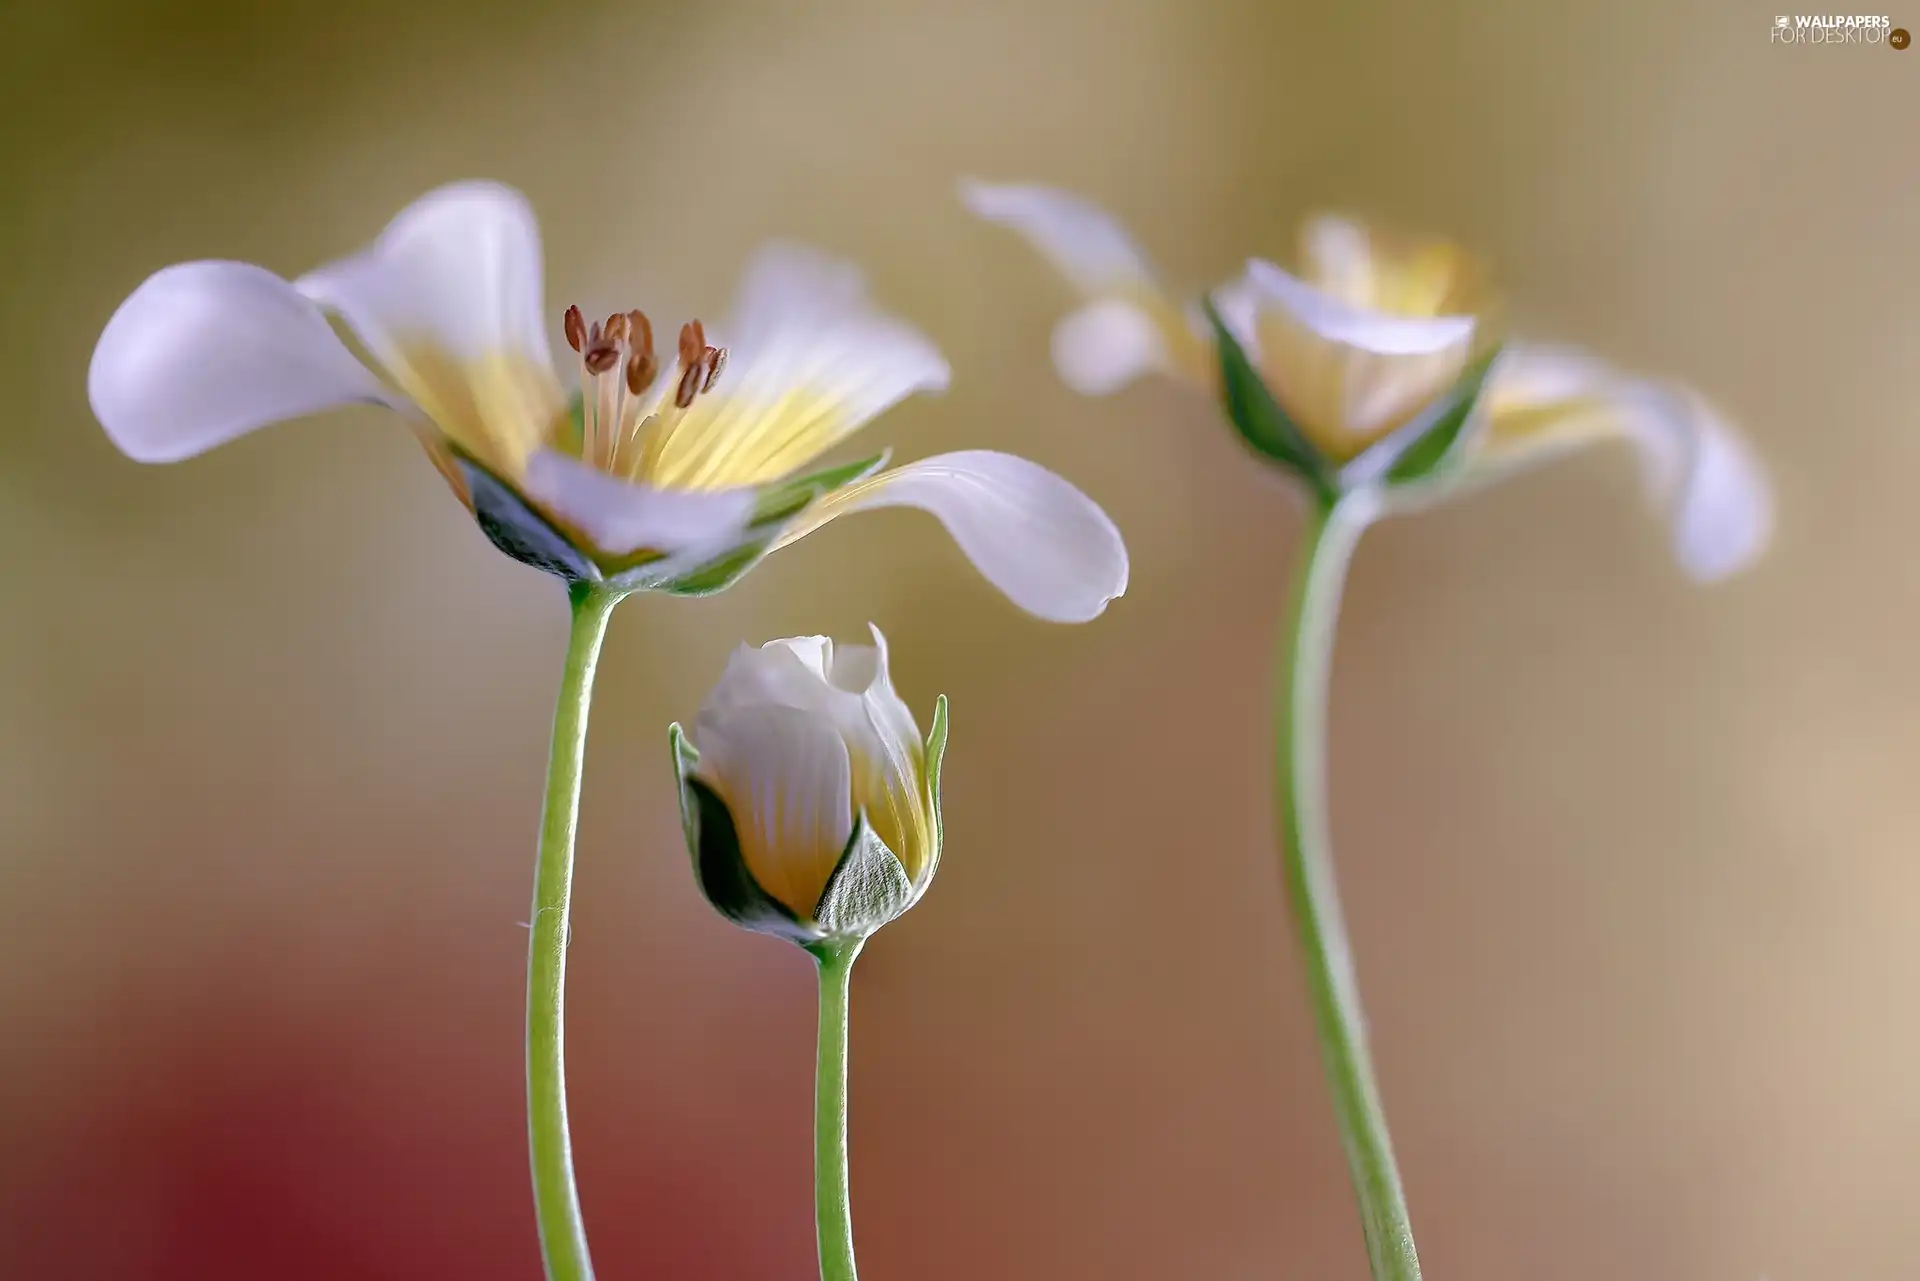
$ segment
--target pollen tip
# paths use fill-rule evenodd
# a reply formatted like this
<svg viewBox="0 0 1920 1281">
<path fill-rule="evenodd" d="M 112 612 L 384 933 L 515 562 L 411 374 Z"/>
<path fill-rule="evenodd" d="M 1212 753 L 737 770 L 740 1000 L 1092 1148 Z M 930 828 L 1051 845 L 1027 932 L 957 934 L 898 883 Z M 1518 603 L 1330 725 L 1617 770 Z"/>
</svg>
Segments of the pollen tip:
<svg viewBox="0 0 1920 1281">
<path fill-rule="evenodd" d="M 631 346 L 633 350 L 651 356 L 653 349 L 653 335 L 651 323 L 643 311 L 636 308 L 627 313 L 631 334 Z"/>
<path fill-rule="evenodd" d="M 710 391 L 718 379 L 726 364 L 728 356 L 728 349 L 709 346 L 704 351 L 702 361 L 705 371 L 700 388 L 702 394 Z"/>
<path fill-rule="evenodd" d="M 682 365 L 682 372 L 676 391 L 674 402 L 676 407 L 683 410 L 691 406 L 700 391 L 704 375 L 703 363 L 697 362 Z"/>
<path fill-rule="evenodd" d="M 620 362 L 620 350 L 618 346 L 596 337 L 584 355 L 585 364 L 589 373 L 596 376 L 604 374 L 616 367 Z"/>
<path fill-rule="evenodd" d="M 577 306 L 571 305 L 566 309 L 563 323 L 566 337 L 570 347 L 576 352 L 581 352 L 586 341 L 587 331 L 583 315 Z"/>
<path fill-rule="evenodd" d="M 640 350 L 636 349 L 627 361 L 625 372 L 626 384 L 630 393 L 637 396 L 648 388 L 654 381 L 658 371 L 658 366 L 650 350 Z"/>
<path fill-rule="evenodd" d="M 626 313 L 613 313 L 604 323 L 603 332 L 607 341 L 617 344 L 624 344 L 629 336 L 630 321 Z"/>
</svg>

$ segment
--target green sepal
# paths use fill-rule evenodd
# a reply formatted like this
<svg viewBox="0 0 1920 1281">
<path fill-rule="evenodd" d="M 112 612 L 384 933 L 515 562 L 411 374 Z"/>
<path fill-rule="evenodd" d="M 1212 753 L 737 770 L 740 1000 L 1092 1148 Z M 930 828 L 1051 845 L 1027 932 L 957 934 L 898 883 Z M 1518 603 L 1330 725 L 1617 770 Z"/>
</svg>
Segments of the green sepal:
<svg viewBox="0 0 1920 1281">
<path fill-rule="evenodd" d="M 533 509 L 511 487 L 487 469 L 460 452 L 454 450 L 454 459 L 467 484 L 474 516 L 483 533 L 496 548 L 514 560 L 573 582 L 600 582 L 604 577 L 591 557 Z"/>
<path fill-rule="evenodd" d="M 721 797 L 693 775 L 699 755 L 677 722 L 669 730 L 683 829 L 697 883 L 704 897 L 723 917 L 745 928 L 778 936 L 803 945 L 817 939 L 820 931 L 798 920 L 792 912 L 762 889 L 745 864 L 732 814 Z"/>
<path fill-rule="evenodd" d="M 899 859 L 872 829 L 863 811 L 856 819 L 850 839 L 814 910 L 815 923 L 830 937 L 866 936 L 892 920 L 912 904 L 915 889 Z"/>
<path fill-rule="evenodd" d="M 786 520 L 798 514 L 822 495 L 868 477 L 885 467 L 890 459 L 890 450 L 866 459 L 826 468 L 770 485 L 760 494 L 751 518 L 752 526 Z"/>
<path fill-rule="evenodd" d="M 772 538 L 760 538 L 735 547 L 689 572 L 668 578 L 661 577 L 661 565 L 643 566 L 612 577 L 611 581 L 621 585 L 635 584 L 635 589 L 657 591 L 670 595 L 689 597 L 713 595 L 730 587 L 762 560 L 771 548 Z"/>
<path fill-rule="evenodd" d="M 944 847 L 944 828 L 941 809 L 941 770 L 949 732 L 948 698 L 943 694 L 937 697 L 925 745 L 925 791 L 931 823 L 931 848 L 926 866 L 915 889 L 916 898 L 930 884 L 937 869 Z"/>
<path fill-rule="evenodd" d="M 1411 443 L 1404 446 L 1386 469 L 1385 482 L 1391 486 L 1411 484 L 1438 477 L 1453 469 L 1466 455 L 1473 429 L 1485 416 L 1476 414 L 1487 379 L 1502 349 L 1497 345 L 1469 365 L 1447 394 L 1415 420 L 1407 436 Z"/>
<path fill-rule="evenodd" d="M 1325 460 L 1275 398 L 1234 335 L 1220 317 L 1210 298 L 1201 303 L 1215 336 L 1220 361 L 1224 406 L 1227 416 L 1245 442 L 1260 456 L 1279 463 L 1304 478 L 1324 500 L 1331 502 L 1338 492 L 1338 481 Z"/>
</svg>

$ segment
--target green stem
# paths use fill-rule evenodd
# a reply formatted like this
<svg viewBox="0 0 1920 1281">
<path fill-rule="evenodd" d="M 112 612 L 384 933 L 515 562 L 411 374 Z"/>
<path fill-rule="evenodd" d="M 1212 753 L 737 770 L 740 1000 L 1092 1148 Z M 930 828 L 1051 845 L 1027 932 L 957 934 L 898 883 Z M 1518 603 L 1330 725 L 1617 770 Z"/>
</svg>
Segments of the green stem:
<svg viewBox="0 0 1920 1281">
<path fill-rule="evenodd" d="M 1327 708 L 1331 662 L 1341 594 L 1351 556 L 1369 517 L 1349 503 L 1316 504 L 1306 531 L 1301 572 L 1289 625 L 1280 638 L 1275 685 L 1276 787 L 1285 877 L 1293 922 L 1304 955 L 1309 994 L 1375 1281 L 1420 1281 L 1420 1270 L 1404 1196 L 1368 1051 L 1364 1019 L 1332 867 L 1326 796 Z"/>
<path fill-rule="evenodd" d="M 527 1026 L 528 1121 L 533 1191 L 543 1260 L 549 1281 L 591 1281 L 593 1273 L 575 1181 L 566 1105 L 564 1061 L 564 990 L 574 852 L 585 745 L 594 674 L 610 615 L 624 594 L 579 582 L 570 585 L 571 631 L 555 713 L 531 917 Z"/>
<path fill-rule="evenodd" d="M 827 941 L 809 948 L 819 963 L 819 1017 L 815 1128 L 815 1180 L 817 1236 L 821 1281 L 856 1281 L 849 1189 L 847 1127 L 847 1089 L 849 986 L 851 967 L 865 940 Z"/>
</svg>

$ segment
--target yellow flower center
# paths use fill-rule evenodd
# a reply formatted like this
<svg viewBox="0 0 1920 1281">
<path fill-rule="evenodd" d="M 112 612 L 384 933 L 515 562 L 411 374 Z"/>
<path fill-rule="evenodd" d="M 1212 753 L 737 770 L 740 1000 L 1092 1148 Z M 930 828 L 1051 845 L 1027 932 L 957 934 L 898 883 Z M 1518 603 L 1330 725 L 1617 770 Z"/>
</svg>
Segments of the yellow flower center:
<svg viewBox="0 0 1920 1281">
<path fill-rule="evenodd" d="M 569 345 L 579 356 L 581 407 L 579 458 L 599 470 L 629 480 L 651 478 L 659 468 L 663 449 L 678 422 L 699 396 L 711 391 L 725 366 L 728 350 L 707 344 L 704 326 L 697 318 L 684 324 L 679 333 L 676 368 L 670 387 L 651 395 L 661 371 L 654 351 L 653 328 L 645 313 L 636 309 L 588 324 L 577 306 L 569 306 L 563 323 Z"/>
</svg>

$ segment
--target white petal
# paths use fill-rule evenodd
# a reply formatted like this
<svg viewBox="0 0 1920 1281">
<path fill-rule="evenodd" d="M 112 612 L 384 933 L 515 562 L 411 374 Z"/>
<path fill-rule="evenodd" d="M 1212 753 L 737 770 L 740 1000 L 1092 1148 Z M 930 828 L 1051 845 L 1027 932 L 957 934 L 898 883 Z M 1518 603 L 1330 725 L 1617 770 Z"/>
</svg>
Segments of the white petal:
<svg viewBox="0 0 1920 1281">
<path fill-rule="evenodd" d="M 787 707 L 759 706 L 701 712 L 691 734 L 700 759 L 695 774 L 714 788 L 728 804 L 747 866 L 761 887 L 805 920 L 811 915 L 852 833 L 852 781 L 848 751 L 830 720 Z"/>
<path fill-rule="evenodd" d="M 1626 437 L 1636 446 L 1647 491 L 1670 521 L 1676 558 L 1690 575 L 1702 580 L 1718 580 L 1747 566 L 1766 549 L 1774 519 L 1772 491 L 1764 467 L 1739 432 L 1708 401 L 1686 388 L 1628 378 L 1577 348 L 1512 344 L 1504 351 L 1490 380 L 1487 401 L 1489 427 L 1481 469 L 1485 480 L 1600 439 Z"/>
<path fill-rule="evenodd" d="M 717 384 L 674 421 L 648 477 L 663 484 L 684 487 L 763 484 L 794 472 L 898 402 L 915 393 L 944 390 L 950 379 L 949 367 L 936 346 L 915 328 L 881 311 L 869 298 L 860 272 L 849 264 L 798 246 L 774 243 L 757 252 L 747 268 L 731 319 L 713 331 L 713 340 L 729 349 L 728 364 Z"/>
<path fill-rule="evenodd" d="M 1675 556 L 1687 573 L 1702 581 L 1714 581 L 1738 572 L 1756 560 L 1770 541 L 1774 514 L 1771 487 L 1763 466 L 1738 431 L 1703 398 L 1682 388 L 1654 388 L 1651 412 L 1633 419 L 1633 436 L 1640 445 L 1654 497 L 1667 508 L 1672 524 Z"/>
<path fill-rule="evenodd" d="M 742 644 L 734 652 L 703 705 L 702 712 L 749 706 L 777 705 L 812 712 L 838 720 L 857 710 L 857 698 L 835 687 L 827 677 L 834 658 L 834 643 L 824 635 L 777 639 L 756 647 Z"/>
<path fill-rule="evenodd" d="M 389 393 L 338 339 L 319 310 L 285 281 L 261 267 L 233 262 L 207 261 L 174 265 L 151 276 L 119 307 L 103 331 L 89 368 L 88 389 L 93 411 L 117 447 L 141 462 L 171 462 L 190 457 L 265 425 L 357 401 L 384 401 Z"/>
<path fill-rule="evenodd" d="M 1621 383 L 1620 375 L 1602 360 L 1576 347 L 1515 342 L 1506 345 L 1489 377 L 1486 392 L 1491 412 L 1500 413 L 1533 409 L 1590 396 L 1602 395 Z"/>
<path fill-rule="evenodd" d="M 886 639 L 877 626 L 870 624 L 874 646 L 846 645 L 835 650 L 830 677 L 841 689 L 858 690 L 867 730 L 864 738 L 847 738 L 852 759 L 855 794 L 874 829 L 901 862 L 915 886 L 923 885 L 936 857 L 932 820 L 926 801 L 924 743 L 913 714 L 891 685 Z M 862 751 L 868 740 L 877 745 L 877 751 Z"/>
<path fill-rule="evenodd" d="M 1470 341 L 1477 321 L 1471 316 L 1406 317 L 1386 314 L 1349 303 L 1319 290 L 1268 261 L 1251 260 L 1247 268 L 1247 280 L 1260 292 L 1262 304 L 1281 308 L 1302 325 L 1324 339 L 1382 355 L 1409 355 L 1438 353 Z"/>
<path fill-rule="evenodd" d="M 1128 557 L 1119 530 L 1093 501 L 1059 476 L 1028 460 L 995 451 L 974 450 L 938 455 L 857 482 L 820 500 L 781 538 L 781 547 L 845 512 L 892 506 L 916 506 L 938 518 L 978 570 L 1021 609 L 1052 622 L 1084 622 L 1100 615 L 1108 601 L 1123 594 L 1128 580 Z"/>
<path fill-rule="evenodd" d="M 861 666 L 861 652 L 872 654 L 868 646 L 839 647 L 826 637 L 812 636 L 772 640 L 757 648 L 743 645 L 734 653 L 702 708 L 703 712 L 751 706 L 781 706 L 808 712 L 834 723 L 855 754 L 869 759 L 885 755 L 885 746 L 873 726 L 864 701 L 867 684 L 847 685 L 847 674 Z"/>
<path fill-rule="evenodd" d="M 890 753 L 901 758 L 911 755 L 910 749 L 922 745 L 922 737 L 912 710 L 898 695 L 891 681 L 888 644 L 878 625 L 869 623 L 874 645 L 840 645 L 831 649 L 828 678 L 835 687 L 859 695 L 875 732 L 888 743 Z"/>
<path fill-rule="evenodd" d="M 696 560 L 723 553 L 743 541 L 757 495 L 753 489 L 702 491 L 663 490 L 617 478 L 562 454 L 544 450 L 529 461 L 524 486 L 527 496 L 585 535 L 602 552 L 617 557 L 645 549 L 670 554 L 686 554 Z"/>
<path fill-rule="evenodd" d="M 1327 294 L 1355 303 L 1374 296 L 1375 259 L 1370 236 L 1363 226 L 1345 217 L 1322 214 L 1309 219 L 1302 232 L 1303 257 L 1309 274 Z"/>
<path fill-rule="evenodd" d="M 1052 355 L 1063 382 L 1076 393 L 1093 396 L 1110 394 L 1140 376 L 1165 368 L 1168 361 L 1165 339 L 1154 319 L 1132 302 L 1110 299 L 1092 302 L 1068 314 L 1057 325 L 1052 338 Z"/>
<path fill-rule="evenodd" d="M 1145 258 L 1123 226 L 1097 205 L 1064 191 L 1040 185 L 1002 185 L 967 179 L 960 183 L 961 198 L 976 215 L 1019 232 L 1069 279 L 1076 289 L 1091 298 L 1123 294 L 1159 295 L 1160 289 Z"/>
<path fill-rule="evenodd" d="M 502 355 L 524 357 L 548 368 L 551 364 L 544 312 L 541 245 L 537 221 L 523 195 L 497 183 L 473 181 L 451 184 L 428 193 L 397 215 L 367 250 L 313 271 L 295 283 L 302 292 L 341 315 L 374 355 L 392 369 L 407 365 L 406 346 L 426 343 L 464 363 Z"/>
</svg>

